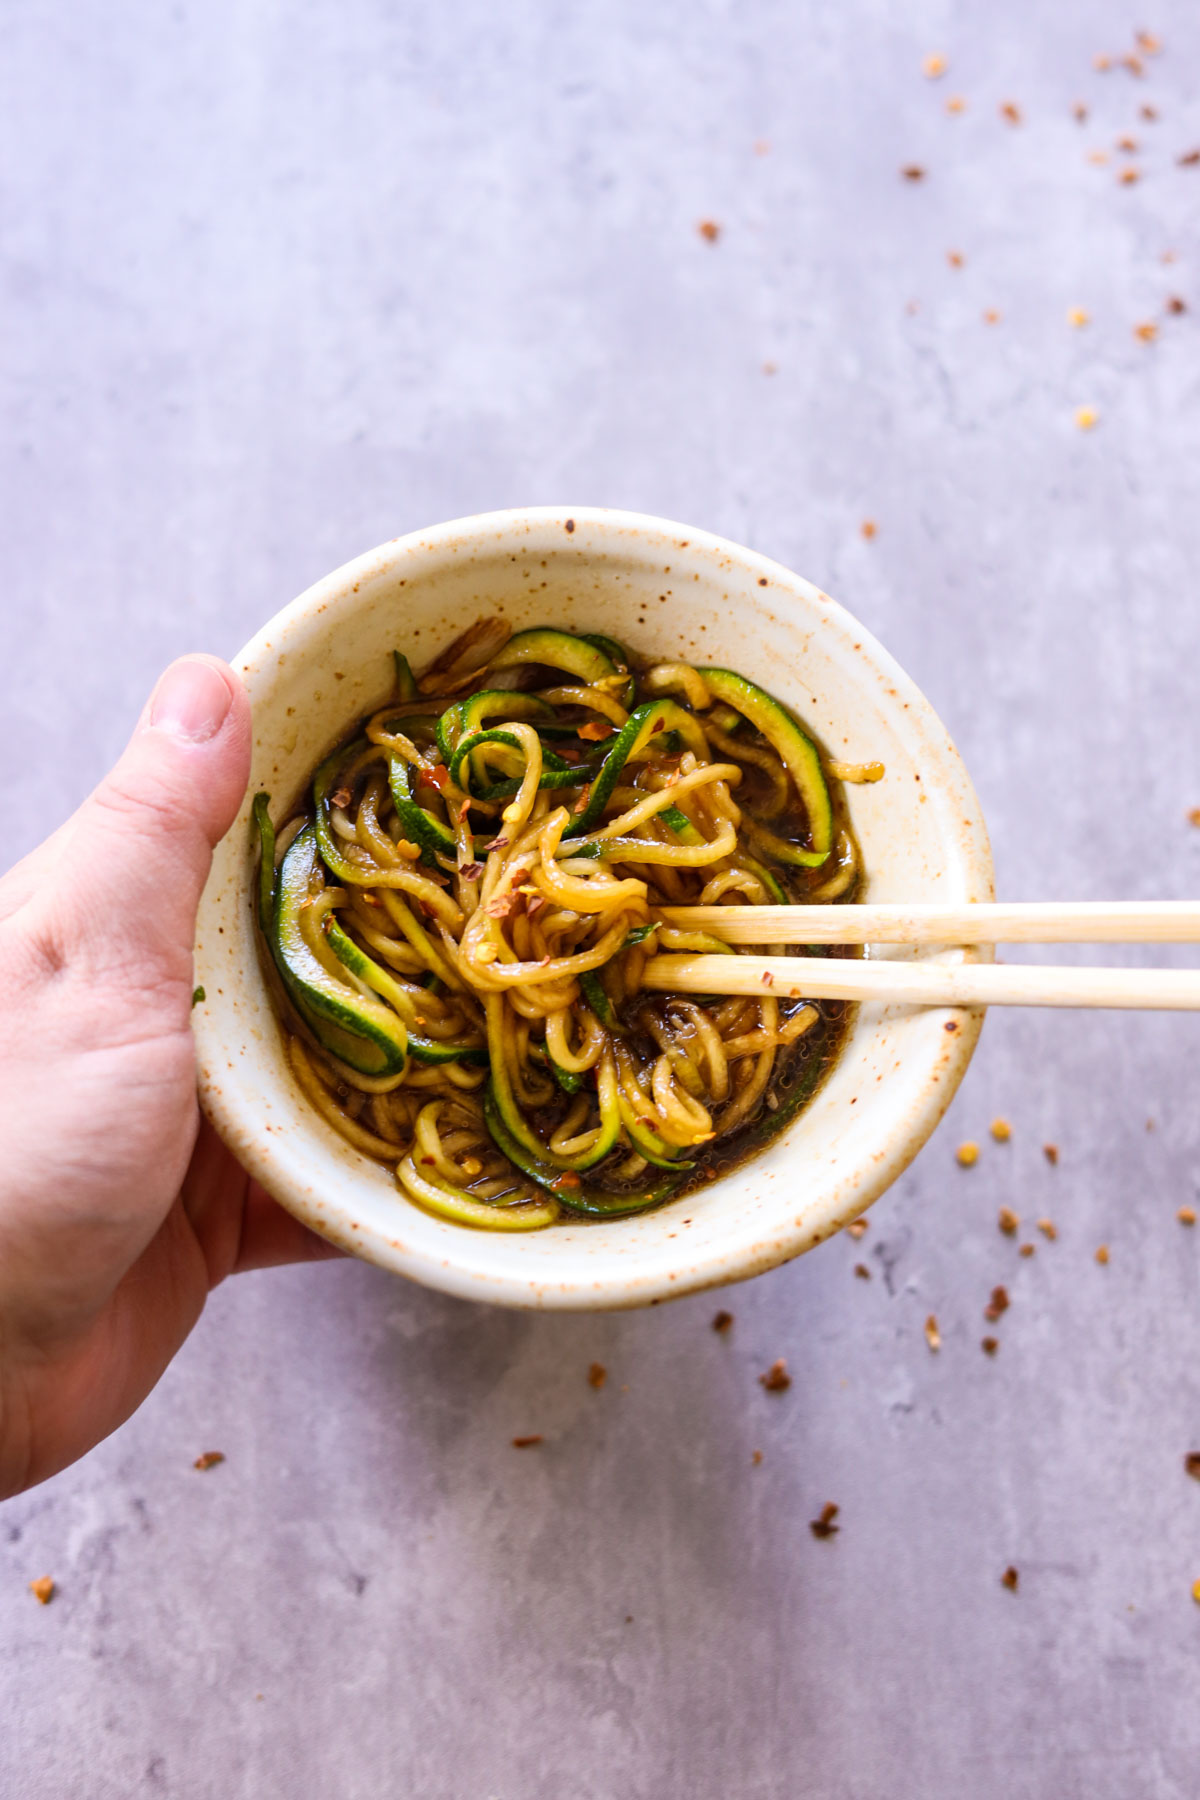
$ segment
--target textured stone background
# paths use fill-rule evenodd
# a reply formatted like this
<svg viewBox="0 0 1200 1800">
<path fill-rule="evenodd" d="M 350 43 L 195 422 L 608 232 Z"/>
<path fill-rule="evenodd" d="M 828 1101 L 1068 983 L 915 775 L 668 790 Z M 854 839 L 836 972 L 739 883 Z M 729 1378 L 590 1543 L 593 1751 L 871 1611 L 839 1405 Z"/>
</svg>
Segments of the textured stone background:
<svg viewBox="0 0 1200 1800">
<path fill-rule="evenodd" d="M 1200 877 L 1196 568 L 1200 567 L 1197 215 L 1200 33 L 1188 2 L 971 5 L 944 0 L 560 2 L 219 0 L 54 7 L 2 5 L 2 263 L 5 857 L 19 853 L 78 800 L 116 752 L 159 666 L 189 646 L 232 651 L 281 603 L 349 555 L 422 523 L 522 501 L 614 503 L 710 527 L 771 553 L 838 595 L 900 657 L 950 725 L 981 791 L 1006 897 L 1186 896 Z M 0 1511 L 0 1791 L 16 1800 L 167 1794 L 197 1800 L 675 1800 L 901 1800 L 1192 1800 L 1198 1789 L 1200 1490 L 1181 1463 L 1200 1442 L 1200 1237 L 1174 1221 L 1200 1185 L 1194 1021 L 997 1013 L 950 1119 L 856 1244 L 845 1238 L 730 1295 L 732 1339 L 711 1333 L 711 1296 L 643 1316 L 539 1318 L 476 1309 L 353 1265 L 248 1277 L 226 1287 L 141 1415 L 76 1469 Z M 1060 1226 L 1027 1262 L 995 1226 L 1000 1203 Z M 1164 39 L 1143 73 L 1093 71 L 1095 52 L 1127 52 L 1140 25 Z M 994 1362 L 979 1351 L 993 1283 L 1013 1293 Z M 765 1396 L 755 1376 L 781 1354 L 795 1375 L 789 1394 Z M 807 1523 L 830 1498 L 843 1508 L 837 1541 L 815 1542 Z M 61 1585 L 47 1610 L 25 1588 L 46 1571 Z M 952 1155 L 965 1135 L 986 1145 L 969 1174 Z M 1010 1146 L 986 1138 L 994 1113 L 1012 1119 Z M 944 1343 L 932 1357 L 921 1327 L 934 1310 Z M 200 1476 L 192 1458 L 212 1447 L 228 1461 Z"/>
</svg>

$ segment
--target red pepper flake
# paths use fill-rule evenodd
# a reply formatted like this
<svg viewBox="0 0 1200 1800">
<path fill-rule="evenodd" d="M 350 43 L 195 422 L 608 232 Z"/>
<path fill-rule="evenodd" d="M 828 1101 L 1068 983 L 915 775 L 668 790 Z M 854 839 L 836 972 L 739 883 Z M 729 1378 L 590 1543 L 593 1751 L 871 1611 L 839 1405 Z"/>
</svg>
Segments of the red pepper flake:
<svg viewBox="0 0 1200 1800">
<path fill-rule="evenodd" d="M 1162 52 L 1162 41 L 1154 34 L 1144 29 L 1136 32 L 1135 39 L 1140 49 L 1148 55 L 1156 55 Z"/>
<path fill-rule="evenodd" d="M 713 219 L 705 219 L 698 222 L 697 229 L 700 236 L 709 244 L 716 244 L 721 234 L 721 225 Z"/>
<path fill-rule="evenodd" d="M 222 1463 L 226 1460 L 224 1453 L 217 1451 L 209 1451 L 200 1455 L 195 1461 L 193 1466 L 196 1470 L 205 1471 Z"/>
<path fill-rule="evenodd" d="M 712 1329 L 719 1334 L 727 1333 L 732 1328 L 734 1321 L 734 1316 L 726 1310 L 720 1310 L 714 1317 L 712 1323 Z"/>
<path fill-rule="evenodd" d="M 1137 183 L 1140 179 L 1140 173 L 1137 169 L 1130 167 L 1126 167 L 1121 170 L 1117 178 L 1120 183 L 1126 185 L 1132 185 Z"/>
<path fill-rule="evenodd" d="M 56 1590 L 56 1585 L 52 1577 L 46 1576 L 35 1579 L 29 1583 L 29 1587 L 40 1605 L 44 1606 L 49 1604 Z"/>
<path fill-rule="evenodd" d="M 578 1173 L 569 1170 L 563 1172 L 550 1184 L 551 1190 L 557 1193 L 565 1193 L 579 1190 L 582 1184 Z"/>
<path fill-rule="evenodd" d="M 1020 1218 L 1012 1209 L 1003 1205 L 999 1210 L 998 1221 L 1000 1232 L 1010 1236 L 1015 1235 L 1020 1225 Z"/>
<path fill-rule="evenodd" d="M 923 167 L 914 164 L 903 167 L 901 171 L 903 178 L 911 182 L 918 182 L 924 179 L 926 171 Z"/>
<path fill-rule="evenodd" d="M 760 977 L 761 986 L 770 987 L 774 985 L 774 975 L 769 971 L 763 971 Z"/>
<path fill-rule="evenodd" d="M 989 1304 L 985 1309 L 985 1318 L 992 1322 L 997 1321 L 1008 1308 L 1011 1302 L 1005 1286 L 999 1285 L 993 1288 Z"/>
<path fill-rule="evenodd" d="M 451 780 L 448 768 L 440 762 L 424 772 L 425 779 L 440 792 L 444 793 L 451 784 Z"/>
<path fill-rule="evenodd" d="M 1109 1247 L 1105 1244 L 1101 1244 L 1095 1251 L 1095 1261 L 1102 1266 L 1108 1265 L 1110 1258 Z"/>
<path fill-rule="evenodd" d="M 1158 120 L 1159 115 L 1157 110 L 1153 105 L 1147 104 L 1143 104 L 1139 109 L 1141 118 L 1149 122 L 1154 122 Z"/>
<path fill-rule="evenodd" d="M 981 1347 L 987 1356 L 993 1356 L 997 1353 L 999 1346 L 999 1341 L 996 1337 L 986 1336 L 981 1341 Z"/>
<path fill-rule="evenodd" d="M 752 1451 L 752 1465 L 757 1466 L 761 1465 L 763 1458 L 763 1453 L 761 1449 L 756 1449 Z"/>
<path fill-rule="evenodd" d="M 488 917 L 498 920 L 506 918 L 513 910 L 517 902 L 517 897 L 514 892 L 510 891 L 487 903 L 484 910 Z"/>
<path fill-rule="evenodd" d="M 784 1359 L 780 1358 L 775 1361 L 766 1372 L 759 1376 L 759 1382 L 767 1392 L 782 1392 L 791 1386 L 791 1379 Z"/>
<path fill-rule="evenodd" d="M 1073 116 L 1078 123 L 1082 124 L 1086 122 L 1089 115 L 1087 106 L 1080 101 L 1073 106 L 1072 110 Z"/>
<path fill-rule="evenodd" d="M 1166 308 L 1167 312 L 1173 315 L 1178 315 L 1184 313 L 1187 309 L 1186 303 L 1180 296 L 1170 296 L 1166 302 Z"/>
<path fill-rule="evenodd" d="M 947 254 L 947 260 L 950 266 L 954 268 L 959 269 L 964 266 L 965 259 L 962 253 L 957 251 L 949 251 Z"/>
<path fill-rule="evenodd" d="M 1051 1219 L 1045 1217 L 1038 1219 L 1037 1224 L 1038 1228 L 1048 1240 L 1053 1241 L 1057 1239 L 1057 1228 Z"/>
<path fill-rule="evenodd" d="M 1193 166 L 1200 165 L 1200 148 L 1189 151 L 1179 156 L 1178 161 L 1179 166 Z"/>
<path fill-rule="evenodd" d="M 591 789 L 591 783 L 587 783 L 583 787 L 572 809 L 573 816 L 578 816 L 583 814 L 587 807 Z"/>
<path fill-rule="evenodd" d="M 863 538 L 868 541 L 874 539 L 877 534 L 877 525 L 875 521 L 870 519 L 865 519 L 860 526 L 860 531 Z"/>
<path fill-rule="evenodd" d="M 1001 1585 L 1014 1594 L 1018 1591 L 1019 1579 L 1019 1573 L 1016 1567 L 1010 1565 L 1001 1576 Z"/>
<path fill-rule="evenodd" d="M 1030 1258 L 1035 1254 L 1036 1246 L 1031 1242 L 1026 1242 L 1021 1245 L 1019 1249 L 1019 1255 L 1023 1258 Z"/>
<path fill-rule="evenodd" d="M 529 896 L 526 903 L 526 913 L 529 918 L 534 918 L 548 903 L 544 895 L 536 893 Z"/>
<path fill-rule="evenodd" d="M 538 1446 L 542 1444 L 544 1440 L 542 1434 L 530 1434 L 515 1437 L 511 1440 L 513 1448 L 522 1449 Z"/>
<path fill-rule="evenodd" d="M 1012 126 L 1020 125 L 1022 121 L 1022 115 L 1018 106 L 1010 101 L 1001 103 L 999 109 L 1000 115 Z"/>
<path fill-rule="evenodd" d="M 589 1385 L 594 1389 L 599 1390 L 604 1386 L 607 1378 L 607 1371 L 605 1366 L 597 1362 L 592 1362 L 589 1368 L 587 1377 Z"/>
<path fill-rule="evenodd" d="M 473 880 L 477 879 L 484 873 L 484 866 L 477 861 L 472 861 L 460 866 L 459 874 L 466 879 Z"/>
<path fill-rule="evenodd" d="M 1200 1482 L 1200 1452 L 1188 1452 L 1184 1458 L 1184 1468 L 1187 1475 Z"/>
<path fill-rule="evenodd" d="M 930 1351 L 935 1353 L 939 1351 L 941 1346 L 941 1338 L 936 1315 L 930 1313 L 925 1323 L 924 1331 Z"/>
<path fill-rule="evenodd" d="M 871 1280 L 871 1273 L 868 1266 L 860 1262 L 855 1265 L 853 1272 L 856 1278 L 867 1280 Z"/>
<path fill-rule="evenodd" d="M 1186 1226 L 1195 1226 L 1197 1218 L 1196 1210 L 1192 1207 L 1186 1205 L 1179 1208 L 1176 1215 L 1177 1221 Z"/>
<path fill-rule="evenodd" d="M 1143 322 L 1136 325 L 1133 329 L 1134 335 L 1140 342 L 1151 343 L 1157 340 L 1159 333 L 1159 328 L 1157 324 L 1152 322 Z"/>
<path fill-rule="evenodd" d="M 865 1219 L 861 1218 L 851 1222 L 846 1228 L 850 1236 L 856 1240 L 861 1238 L 869 1228 L 869 1222 Z"/>
<path fill-rule="evenodd" d="M 506 836 L 499 836 L 486 844 L 485 849 L 490 852 L 500 850 L 509 847 L 510 839 Z"/>
<path fill-rule="evenodd" d="M 586 741 L 600 742 L 613 734 L 614 727 L 608 721 L 594 720 L 579 726 L 577 736 Z"/>
<path fill-rule="evenodd" d="M 352 795 L 350 788 L 342 786 L 329 795 L 329 805 L 344 808 L 351 803 Z"/>
<path fill-rule="evenodd" d="M 835 1523 L 840 1511 L 839 1505 L 828 1501 L 823 1507 L 818 1518 L 809 1522 L 812 1535 L 819 1540 L 827 1540 L 837 1535 L 841 1528 Z"/>
<path fill-rule="evenodd" d="M 421 1164 L 425 1166 L 436 1166 L 437 1157 L 430 1155 L 421 1155 L 420 1160 Z"/>
<path fill-rule="evenodd" d="M 1052 1143 L 1043 1144 L 1043 1153 L 1048 1163 L 1052 1166 L 1057 1166 L 1059 1159 L 1059 1150 L 1057 1145 Z"/>
</svg>

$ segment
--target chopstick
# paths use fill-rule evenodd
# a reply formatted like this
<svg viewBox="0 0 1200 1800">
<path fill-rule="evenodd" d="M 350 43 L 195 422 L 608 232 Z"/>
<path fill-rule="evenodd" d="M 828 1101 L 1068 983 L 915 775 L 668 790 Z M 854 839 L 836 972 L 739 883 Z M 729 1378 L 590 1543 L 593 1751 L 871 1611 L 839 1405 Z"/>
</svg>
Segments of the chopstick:
<svg viewBox="0 0 1200 1800">
<path fill-rule="evenodd" d="M 894 943 L 964 945 L 995 943 L 1200 942 L 1200 902 L 1169 901 L 944 905 L 937 903 L 904 903 L 794 906 L 665 906 L 658 910 L 669 925 L 682 929 L 704 930 L 732 944 Z"/>
<path fill-rule="evenodd" d="M 863 1002 L 961 1006 L 1015 1005 L 1179 1011 L 1200 1010 L 1200 971 L 1120 969 L 884 961 L 792 956 L 743 956 L 713 953 L 692 955 L 655 954 L 647 960 L 641 980 L 643 988 L 664 992 L 840 999 Z"/>
</svg>

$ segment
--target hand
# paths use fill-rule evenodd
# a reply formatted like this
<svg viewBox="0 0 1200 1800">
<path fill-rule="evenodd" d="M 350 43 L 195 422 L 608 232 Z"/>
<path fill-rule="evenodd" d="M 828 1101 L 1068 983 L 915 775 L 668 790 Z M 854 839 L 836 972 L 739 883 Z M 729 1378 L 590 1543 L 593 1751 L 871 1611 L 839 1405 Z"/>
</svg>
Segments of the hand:
<svg viewBox="0 0 1200 1800">
<path fill-rule="evenodd" d="M 71 820 L 0 881 L 0 1494 L 0 1498 L 53 1474 L 111 1432 L 141 1403 L 195 1323 L 210 1288 L 234 1271 L 335 1254 L 252 1183 L 198 1115 L 191 1021 L 194 917 L 214 846 L 236 814 L 249 775 L 249 703 L 233 672 L 214 658 L 188 657 L 163 675 L 119 764 Z"/>
</svg>

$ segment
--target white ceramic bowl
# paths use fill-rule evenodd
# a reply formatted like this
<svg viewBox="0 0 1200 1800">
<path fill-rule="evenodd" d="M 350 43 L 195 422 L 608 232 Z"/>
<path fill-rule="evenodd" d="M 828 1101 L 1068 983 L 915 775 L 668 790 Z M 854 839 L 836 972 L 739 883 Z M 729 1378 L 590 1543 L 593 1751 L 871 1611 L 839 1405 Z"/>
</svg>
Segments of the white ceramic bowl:
<svg viewBox="0 0 1200 1800">
<path fill-rule="evenodd" d="M 582 1309 L 636 1306 L 750 1276 L 803 1252 L 845 1225 L 897 1178 L 934 1129 L 963 1075 L 979 1032 L 981 1013 L 862 1006 L 841 1058 L 811 1104 L 765 1152 L 701 1191 L 641 1217 L 512 1235 L 469 1230 L 429 1216 L 401 1196 L 388 1172 L 349 1146 L 314 1111 L 293 1083 L 259 967 L 254 937 L 249 797 L 261 787 L 290 804 L 323 754 L 391 692 L 393 647 L 403 648 L 418 667 L 477 616 L 501 612 L 518 628 L 543 622 L 612 634 L 644 652 L 737 668 L 786 702 L 841 757 L 885 762 L 883 781 L 847 791 L 873 900 L 985 901 L 993 897 L 990 851 L 977 799 L 954 747 L 927 702 L 880 646 L 833 600 L 775 563 L 712 535 L 649 517 L 596 509 L 532 508 L 460 520 L 389 542 L 331 574 L 277 615 L 235 660 L 254 706 L 253 770 L 246 806 L 217 852 L 201 909 L 195 971 L 208 999 L 194 1014 L 203 1107 L 242 1163 L 285 1206 L 328 1239 L 386 1268 L 465 1297 L 524 1307 Z"/>
</svg>

